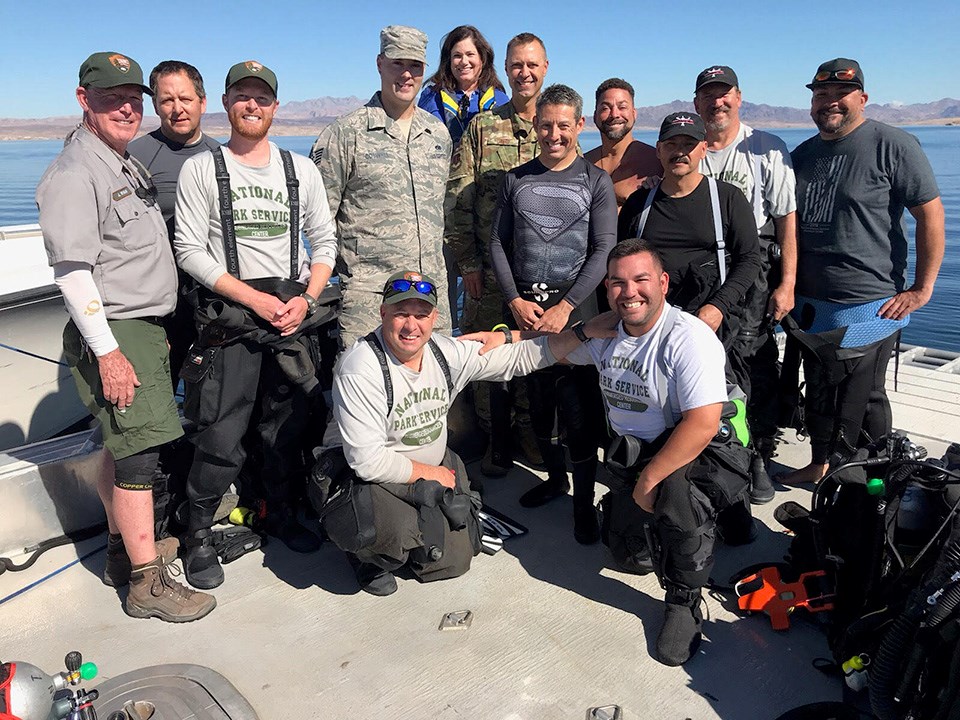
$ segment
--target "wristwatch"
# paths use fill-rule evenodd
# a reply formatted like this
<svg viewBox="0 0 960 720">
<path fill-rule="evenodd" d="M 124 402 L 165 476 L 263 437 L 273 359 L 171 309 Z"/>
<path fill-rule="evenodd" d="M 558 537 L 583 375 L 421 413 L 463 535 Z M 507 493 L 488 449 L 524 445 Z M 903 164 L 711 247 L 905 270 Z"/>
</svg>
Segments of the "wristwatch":
<svg viewBox="0 0 960 720">
<path fill-rule="evenodd" d="M 500 331 L 504 333 L 505 339 L 505 344 L 511 344 L 513 340 L 512 332 L 506 324 L 501 323 L 495 326 L 491 331 Z"/>
<path fill-rule="evenodd" d="M 581 343 L 585 343 L 590 339 L 585 332 L 584 328 L 584 324 L 582 322 L 575 325 L 571 328 L 575 336 L 579 339 Z"/>
<path fill-rule="evenodd" d="M 307 315 L 311 316 L 318 310 L 319 306 L 318 301 L 306 292 L 300 293 L 300 297 L 304 299 L 307 305 Z"/>
</svg>

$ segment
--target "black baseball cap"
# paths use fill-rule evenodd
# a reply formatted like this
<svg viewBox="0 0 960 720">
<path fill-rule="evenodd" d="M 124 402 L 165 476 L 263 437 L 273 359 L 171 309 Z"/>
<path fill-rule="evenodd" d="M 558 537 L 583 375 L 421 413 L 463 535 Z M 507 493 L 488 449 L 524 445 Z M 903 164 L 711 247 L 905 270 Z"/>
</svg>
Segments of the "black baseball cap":
<svg viewBox="0 0 960 720">
<path fill-rule="evenodd" d="M 811 90 L 819 86 L 834 84 L 845 84 L 857 86 L 860 90 L 864 90 L 864 76 L 858 61 L 846 58 L 837 58 L 820 64 L 811 83 L 805 86 Z"/>
<path fill-rule="evenodd" d="M 410 299 L 422 300 L 434 307 L 438 305 L 436 283 L 428 276 L 417 271 L 405 270 L 391 275 L 385 283 L 383 291 L 383 304 L 395 304 Z"/>
<path fill-rule="evenodd" d="M 706 133 L 704 124 L 700 116 L 695 113 L 685 113 L 681 112 L 668 115 L 663 121 L 659 133 L 658 142 L 680 135 L 687 135 L 699 141 L 706 140 Z"/>
<path fill-rule="evenodd" d="M 695 92 L 700 90 L 704 86 L 714 83 L 722 83 L 731 86 L 739 87 L 739 82 L 736 74 L 729 66 L 713 65 L 703 70 L 697 77 L 696 81 Z"/>
<path fill-rule="evenodd" d="M 277 95 L 278 83 L 275 73 L 263 64 L 255 60 L 250 60 L 234 64 L 228 72 L 225 82 L 225 92 L 233 85 L 242 80 L 250 77 L 259 79 L 266 83 L 271 89 L 275 96 Z"/>
<path fill-rule="evenodd" d="M 152 96 L 153 92 L 144 82 L 143 72 L 139 64 L 134 60 L 118 52 L 100 52 L 90 55 L 79 68 L 79 85 L 84 88 L 91 87 L 106 89 L 129 84 L 136 85 L 140 87 L 144 93 Z"/>
</svg>

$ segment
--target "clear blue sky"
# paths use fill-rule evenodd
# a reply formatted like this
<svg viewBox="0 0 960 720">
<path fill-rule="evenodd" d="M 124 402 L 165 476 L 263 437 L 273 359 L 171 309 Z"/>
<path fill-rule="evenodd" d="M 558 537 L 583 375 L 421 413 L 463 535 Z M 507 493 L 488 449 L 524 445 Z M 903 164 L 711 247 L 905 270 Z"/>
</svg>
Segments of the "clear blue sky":
<svg viewBox="0 0 960 720">
<path fill-rule="evenodd" d="M 113 50 L 133 56 L 147 71 L 161 59 L 183 59 L 199 66 L 217 110 L 224 75 L 231 63 L 256 58 L 277 71 L 281 102 L 325 96 L 368 96 L 380 85 L 375 67 L 379 28 L 390 23 L 416 25 L 430 36 L 428 74 L 435 67 L 443 34 L 460 23 L 475 24 L 493 44 L 500 76 L 506 42 L 517 32 L 531 31 L 545 39 L 550 65 L 547 81 L 568 83 L 587 97 L 588 113 L 594 87 L 607 76 L 623 76 L 636 86 L 638 106 L 691 98 L 695 75 L 709 64 L 729 64 L 737 71 L 746 100 L 776 105 L 807 107 L 810 93 L 804 87 L 821 61 L 838 56 L 858 58 L 864 69 L 870 102 L 924 102 L 960 96 L 960 61 L 957 54 L 960 2 L 876 2 L 802 1 L 689 2 L 560 2 L 369 2 L 363 0 L 191 2 L 41 1 L 0 0 L 3 117 L 40 117 L 78 113 L 74 93 L 79 65 L 92 51 Z"/>
</svg>

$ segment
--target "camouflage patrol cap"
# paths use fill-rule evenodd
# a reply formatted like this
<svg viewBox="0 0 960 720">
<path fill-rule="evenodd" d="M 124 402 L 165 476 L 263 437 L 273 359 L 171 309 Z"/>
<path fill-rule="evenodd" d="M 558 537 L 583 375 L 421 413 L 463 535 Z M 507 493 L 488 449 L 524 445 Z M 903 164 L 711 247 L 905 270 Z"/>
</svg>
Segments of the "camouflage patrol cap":
<svg viewBox="0 0 960 720">
<path fill-rule="evenodd" d="M 89 56 L 79 68 L 79 85 L 84 88 L 93 87 L 105 89 L 130 84 L 139 86 L 143 92 L 151 96 L 154 94 L 149 87 L 144 84 L 143 72 L 139 64 L 132 59 L 120 53 L 114 52 L 99 52 Z"/>
<path fill-rule="evenodd" d="M 383 304 L 390 305 L 411 299 L 422 300 L 434 307 L 438 305 L 436 283 L 428 276 L 417 271 L 406 270 L 398 272 L 390 276 L 384 285 L 383 294 Z"/>
<path fill-rule="evenodd" d="M 253 77 L 260 80 L 267 84 L 275 95 L 277 95 L 278 83 L 275 73 L 263 64 L 255 60 L 250 60 L 234 64 L 228 72 L 225 82 L 225 93 L 231 86 L 244 79 Z"/>
<path fill-rule="evenodd" d="M 398 25 L 391 25 L 382 29 L 380 33 L 380 55 L 390 59 L 400 59 L 413 60 L 426 63 L 426 49 L 428 38 L 426 34 L 413 27 Z"/>
</svg>

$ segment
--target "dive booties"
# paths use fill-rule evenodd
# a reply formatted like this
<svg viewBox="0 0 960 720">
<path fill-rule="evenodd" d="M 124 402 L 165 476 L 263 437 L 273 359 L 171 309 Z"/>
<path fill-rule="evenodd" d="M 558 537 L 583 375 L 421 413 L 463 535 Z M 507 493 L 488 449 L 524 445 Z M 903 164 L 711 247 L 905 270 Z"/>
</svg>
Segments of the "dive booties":
<svg viewBox="0 0 960 720">
<path fill-rule="evenodd" d="M 774 499 L 776 493 L 766 468 L 762 455 L 754 449 L 750 467 L 750 503 L 756 505 L 762 505 L 768 503 Z"/>
<path fill-rule="evenodd" d="M 519 500 L 521 506 L 527 508 L 534 508 L 539 507 L 556 498 L 566 495 L 571 488 L 564 469 L 561 478 L 560 474 L 550 474 L 547 480 L 539 483 L 522 495 Z"/>
<path fill-rule="evenodd" d="M 186 578 L 190 585 L 205 590 L 213 589 L 221 585 L 225 579 L 214 543 L 213 530 L 206 528 L 194 532 L 184 540 L 183 544 L 187 549 L 183 562 Z"/>
<path fill-rule="evenodd" d="M 689 660 L 697 650 L 702 640 L 701 630 L 703 618 L 701 610 L 702 600 L 700 588 L 690 589 L 666 580 L 665 613 L 664 623 L 658 636 L 656 646 L 656 659 L 663 664 L 671 667 L 680 666 Z"/>
<path fill-rule="evenodd" d="M 360 589 L 372 595 L 381 597 L 393 594 L 398 588 L 395 576 L 391 572 L 371 563 L 362 562 L 353 553 L 346 553 L 347 558 L 354 571 Z"/>
<path fill-rule="evenodd" d="M 291 508 L 285 506 L 275 512 L 269 513 L 264 521 L 263 526 L 266 533 L 279 539 L 293 552 L 304 554 L 315 552 L 320 549 L 322 542 L 320 536 L 310 530 L 299 522 Z"/>
</svg>

